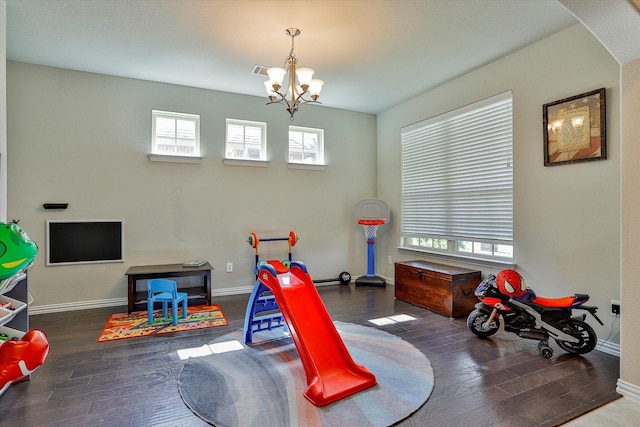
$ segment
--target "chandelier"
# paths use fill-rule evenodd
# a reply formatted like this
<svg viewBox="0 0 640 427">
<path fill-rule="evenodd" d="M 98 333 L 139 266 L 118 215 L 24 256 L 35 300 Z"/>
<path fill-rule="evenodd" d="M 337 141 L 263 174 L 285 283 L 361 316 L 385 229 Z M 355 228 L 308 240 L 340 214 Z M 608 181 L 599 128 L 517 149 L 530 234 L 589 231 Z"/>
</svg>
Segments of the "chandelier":
<svg viewBox="0 0 640 427">
<path fill-rule="evenodd" d="M 317 101 L 324 81 L 317 79 L 312 79 L 315 70 L 308 68 L 295 68 L 298 61 L 294 53 L 294 38 L 300 34 L 300 30 L 296 28 L 288 28 L 285 33 L 291 37 L 291 50 L 284 63 L 285 68 L 273 67 L 266 70 L 270 80 L 264 82 L 270 102 L 266 105 L 277 103 L 284 105 L 293 120 L 295 113 L 301 105 L 309 102 L 320 103 Z M 282 91 L 284 78 L 288 71 L 289 74 L 284 93 Z M 296 75 L 298 81 L 296 84 Z M 304 97 L 308 94 L 308 98 Z"/>
</svg>

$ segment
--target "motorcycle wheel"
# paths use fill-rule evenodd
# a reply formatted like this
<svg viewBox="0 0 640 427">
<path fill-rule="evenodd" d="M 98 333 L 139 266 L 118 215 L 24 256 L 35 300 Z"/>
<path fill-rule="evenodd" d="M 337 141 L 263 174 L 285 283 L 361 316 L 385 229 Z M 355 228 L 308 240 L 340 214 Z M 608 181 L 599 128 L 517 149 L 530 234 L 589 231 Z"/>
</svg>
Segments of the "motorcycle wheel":
<svg viewBox="0 0 640 427">
<path fill-rule="evenodd" d="M 595 332 L 586 322 L 576 319 L 570 319 L 562 324 L 562 331 L 579 339 L 579 343 L 573 343 L 559 340 L 555 340 L 558 345 L 564 350 L 569 353 L 576 354 L 585 354 L 593 350 L 597 344 L 597 337 Z"/>
<path fill-rule="evenodd" d="M 489 314 L 486 313 L 478 309 L 476 309 L 470 313 L 467 319 L 467 325 L 470 330 L 474 334 L 479 337 L 484 338 L 491 336 L 497 332 L 499 328 L 500 324 L 498 317 L 496 316 L 490 324 L 486 328 L 482 326 L 489 319 Z"/>
</svg>

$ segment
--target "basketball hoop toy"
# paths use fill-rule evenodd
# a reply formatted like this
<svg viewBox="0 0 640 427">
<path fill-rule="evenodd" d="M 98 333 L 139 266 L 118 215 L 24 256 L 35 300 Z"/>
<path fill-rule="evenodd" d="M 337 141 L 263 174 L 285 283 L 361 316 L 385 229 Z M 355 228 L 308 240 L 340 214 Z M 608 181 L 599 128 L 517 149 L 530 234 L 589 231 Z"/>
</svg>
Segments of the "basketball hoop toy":
<svg viewBox="0 0 640 427">
<path fill-rule="evenodd" d="M 375 247 L 377 234 L 377 230 L 380 225 L 384 224 L 384 220 L 380 219 L 369 220 L 365 219 L 362 219 L 357 222 L 364 227 L 366 240 L 368 245 L 368 252 L 367 275 L 375 275 Z"/>
<path fill-rule="evenodd" d="M 367 272 L 366 276 L 360 276 L 355 282 L 356 286 L 360 285 L 381 286 L 386 286 L 386 280 L 375 274 L 375 252 L 378 227 L 388 222 L 389 216 L 389 207 L 384 201 L 376 199 L 364 199 L 355 204 L 354 215 L 357 219 L 357 223 L 363 226 L 367 245 Z"/>
</svg>

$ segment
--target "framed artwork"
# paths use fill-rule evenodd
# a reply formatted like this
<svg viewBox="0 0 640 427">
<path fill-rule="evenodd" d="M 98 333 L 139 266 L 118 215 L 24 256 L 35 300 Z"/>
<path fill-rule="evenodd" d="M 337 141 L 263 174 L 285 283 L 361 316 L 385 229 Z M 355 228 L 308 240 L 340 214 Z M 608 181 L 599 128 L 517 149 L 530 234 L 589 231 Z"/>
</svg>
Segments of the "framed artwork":
<svg viewBox="0 0 640 427">
<path fill-rule="evenodd" d="M 606 118 L 605 87 L 596 90 L 549 103 L 543 105 L 544 162 L 544 166 L 550 166 L 597 160 L 607 159 L 606 140 Z"/>
</svg>

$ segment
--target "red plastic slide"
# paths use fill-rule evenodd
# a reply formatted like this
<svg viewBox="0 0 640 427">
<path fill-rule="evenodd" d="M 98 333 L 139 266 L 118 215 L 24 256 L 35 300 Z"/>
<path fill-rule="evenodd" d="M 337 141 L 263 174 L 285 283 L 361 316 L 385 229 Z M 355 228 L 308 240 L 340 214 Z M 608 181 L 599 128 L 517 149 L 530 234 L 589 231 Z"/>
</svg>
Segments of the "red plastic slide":
<svg viewBox="0 0 640 427">
<path fill-rule="evenodd" d="M 323 406 L 376 385 L 376 377 L 364 367 L 354 362 L 344 344 L 318 293 L 312 280 L 303 264 L 292 262 L 289 270 L 278 260 L 270 260 L 266 266 L 262 266 L 257 279 L 271 290 L 286 321 L 304 368 L 308 387 L 303 395 L 316 406 Z"/>
</svg>

